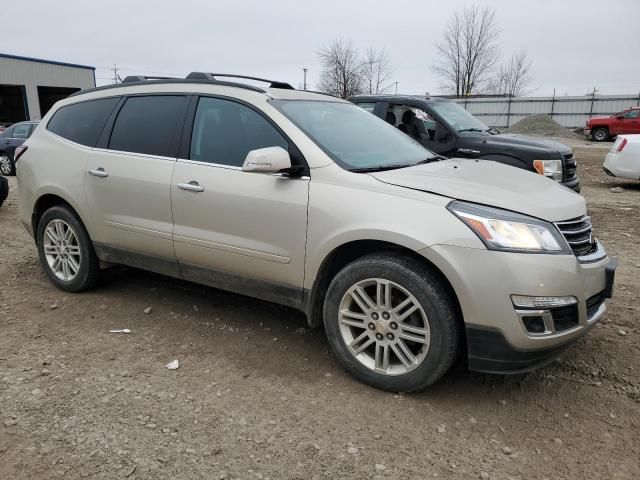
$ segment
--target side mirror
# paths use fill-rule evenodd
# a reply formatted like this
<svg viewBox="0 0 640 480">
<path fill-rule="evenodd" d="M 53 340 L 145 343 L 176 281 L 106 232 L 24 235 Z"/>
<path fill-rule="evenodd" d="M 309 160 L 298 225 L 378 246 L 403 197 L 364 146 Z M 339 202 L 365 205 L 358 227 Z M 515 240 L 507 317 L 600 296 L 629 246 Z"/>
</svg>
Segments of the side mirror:
<svg viewBox="0 0 640 480">
<path fill-rule="evenodd" d="M 275 147 L 269 147 L 253 150 L 248 153 L 241 170 L 247 172 L 266 173 L 278 173 L 287 169 L 292 169 L 291 160 L 288 152 L 280 146 Z"/>
<path fill-rule="evenodd" d="M 619 120 L 624 120 L 625 116 L 624 118 L 624 115 L 618 115 L 614 117 Z"/>
</svg>

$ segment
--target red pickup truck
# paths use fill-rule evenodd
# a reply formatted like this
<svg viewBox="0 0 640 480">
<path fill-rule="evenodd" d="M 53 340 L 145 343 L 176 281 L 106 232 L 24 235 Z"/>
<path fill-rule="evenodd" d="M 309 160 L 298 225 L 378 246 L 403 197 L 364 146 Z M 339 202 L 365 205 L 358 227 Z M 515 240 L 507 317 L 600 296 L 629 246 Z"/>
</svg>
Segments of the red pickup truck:
<svg viewBox="0 0 640 480">
<path fill-rule="evenodd" d="M 591 118 L 586 121 L 586 127 L 584 132 L 587 137 L 591 137 L 594 141 L 599 142 L 608 140 L 620 134 L 640 134 L 640 107 L 634 107 L 607 117 L 597 117 Z"/>
</svg>

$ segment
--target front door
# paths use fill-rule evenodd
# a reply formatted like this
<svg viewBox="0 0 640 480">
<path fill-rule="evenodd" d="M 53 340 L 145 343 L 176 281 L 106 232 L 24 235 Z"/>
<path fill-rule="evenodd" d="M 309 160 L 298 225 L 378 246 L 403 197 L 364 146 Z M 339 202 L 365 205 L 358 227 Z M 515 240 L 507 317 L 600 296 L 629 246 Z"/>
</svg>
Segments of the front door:
<svg viewBox="0 0 640 480">
<path fill-rule="evenodd" d="M 93 239 L 104 252 L 112 255 L 125 256 L 124 263 L 166 273 L 178 273 L 171 239 L 173 218 L 171 209 L 170 188 L 171 177 L 177 154 L 177 142 L 186 112 L 188 97 L 183 95 L 153 95 L 149 96 L 132 96 L 126 99 L 118 113 L 106 148 L 92 150 L 88 155 L 85 185 L 87 200 L 96 230 Z M 148 265 L 140 262 L 143 257 L 147 259 Z M 166 271 L 172 265 L 176 272 Z"/>
<path fill-rule="evenodd" d="M 623 123 L 624 125 L 622 133 L 639 134 L 640 132 L 640 109 L 625 111 Z"/>
<path fill-rule="evenodd" d="M 290 143 L 281 132 L 260 113 L 247 105 L 227 99 L 202 97 L 198 102 L 191 125 L 190 146 L 176 163 L 171 184 L 171 191 L 174 220 L 174 246 L 181 273 L 185 278 L 217 287 L 287 304 L 297 304 L 302 300 L 309 178 L 290 178 L 258 173 L 243 172 L 241 167 L 249 151 L 265 147 L 280 146 L 290 151 Z"/>
</svg>

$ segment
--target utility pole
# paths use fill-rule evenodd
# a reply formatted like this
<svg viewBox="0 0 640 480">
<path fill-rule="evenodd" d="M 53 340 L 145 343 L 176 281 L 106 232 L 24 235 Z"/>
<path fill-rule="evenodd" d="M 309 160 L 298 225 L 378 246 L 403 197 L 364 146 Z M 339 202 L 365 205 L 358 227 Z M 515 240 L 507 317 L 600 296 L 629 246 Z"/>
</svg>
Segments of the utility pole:
<svg viewBox="0 0 640 480">
<path fill-rule="evenodd" d="M 589 115 L 589 118 L 591 118 L 593 114 L 594 104 L 596 95 L 598 92 L 598 91 L 594 85 L 591 103 Z"/>
<path fill-rule="evenodd" d="M 398 83 L 400 82 L 396 81 L 394 82 L 395 84 L 395 95 L 397 95 L 398 89 Z"/>
<path fill-rule="evenodd" d="M 304 77 L 303 84 L 303 88 L 306 92 L 307 88 L 307 82 L 306 80 L 308 68 L 304 67 L 306 68 L 303 68 L 303 73 Z"/>
<path fill-rule="evenodd" d="M 116 84 L 118 84 L 119 75 L 118 74 L 118 69 L 116 64 L 113 64 L 114 82 Z"/>
</svg>

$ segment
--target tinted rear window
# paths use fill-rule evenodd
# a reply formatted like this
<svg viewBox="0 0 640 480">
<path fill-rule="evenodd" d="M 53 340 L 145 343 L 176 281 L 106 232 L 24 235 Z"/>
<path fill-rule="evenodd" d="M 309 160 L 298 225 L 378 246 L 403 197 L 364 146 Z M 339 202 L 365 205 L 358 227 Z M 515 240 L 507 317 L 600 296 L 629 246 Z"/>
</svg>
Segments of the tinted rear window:
<svg viewBox="0 0 640 480">
<path fill-rule="evenodd" d="M 119 100 L 119 98 L 108 98 L 104 99 L 93 100 L 65 106 L 56 111 L 47 126 L 48 130 L 62 137 L 85 146 L 94 147 L 109 117 Z"/>
<path fill-rule="evenodd" d="M 176 129 L 183 119 L 186 109 L 186 97 L 182 96 L 161 96 L 133 97 L 128 99 L 118 114 L 111 136 L 108 149 L 128 152 L 171 157 L 177 156 L 173 146 L 173 140 Z"/>
</svg>

